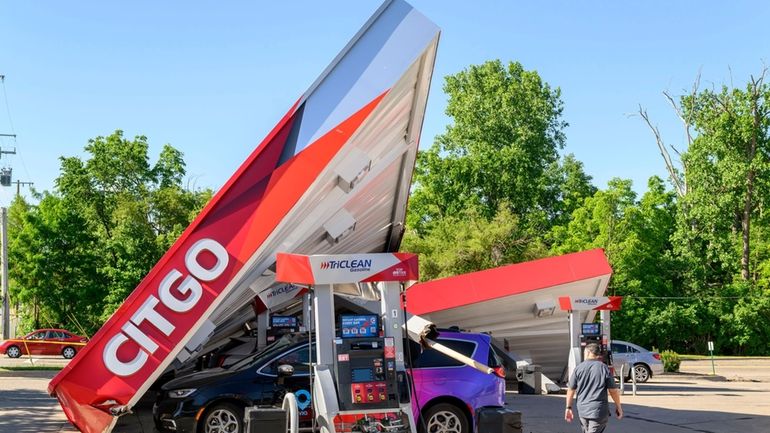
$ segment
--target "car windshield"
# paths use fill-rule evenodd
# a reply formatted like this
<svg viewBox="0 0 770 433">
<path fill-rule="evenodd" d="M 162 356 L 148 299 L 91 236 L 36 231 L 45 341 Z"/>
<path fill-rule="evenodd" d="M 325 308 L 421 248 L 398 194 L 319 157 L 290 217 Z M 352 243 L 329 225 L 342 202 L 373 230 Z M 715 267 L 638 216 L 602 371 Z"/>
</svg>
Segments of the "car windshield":
<svg viewBox="0 0 770 433">
<path fill-rule="evenodd" d="M 273 343 L 267 346 L 263 349 L 253 354 L 248 356 L 230 366 L 224 367 L 230 370 L 239 370 L 248 367 L 264 358 L 271 358 L 276 354 L 293 345 L 303 341 L 307 341 L 308 337 L 307 333 L 294 333 L 284 335 Z"/>
</svg>

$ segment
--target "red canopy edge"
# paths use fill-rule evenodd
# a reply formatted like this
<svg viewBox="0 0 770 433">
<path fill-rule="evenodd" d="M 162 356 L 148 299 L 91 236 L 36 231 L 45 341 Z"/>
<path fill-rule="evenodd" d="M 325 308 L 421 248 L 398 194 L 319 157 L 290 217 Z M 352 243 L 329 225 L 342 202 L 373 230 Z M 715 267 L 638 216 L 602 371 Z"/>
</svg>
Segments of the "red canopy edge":
<svg viewBox="0 0 770 433">
<path fill-rule="evenodd" d="M 491 269 L 434 280 L 413 285 L 406 291 L 407 308 L 410 313 L 420 315 L 482 302 L 606 275 L 612 275 L 612 270 L 602 248 L 514 264 Z"/>
</svg>

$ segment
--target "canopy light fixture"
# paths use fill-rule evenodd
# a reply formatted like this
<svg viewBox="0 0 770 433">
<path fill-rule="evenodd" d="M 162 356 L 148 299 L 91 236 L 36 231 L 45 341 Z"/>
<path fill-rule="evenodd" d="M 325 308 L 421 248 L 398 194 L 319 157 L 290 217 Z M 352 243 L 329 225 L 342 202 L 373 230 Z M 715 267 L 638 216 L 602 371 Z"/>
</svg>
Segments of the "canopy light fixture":
<svg viewBox="0 0 770 433">
<path fill-rule="evenodd" d="M 544 300 L 538 301 L 534 304 L 533 312 L 536 317 L 545 317 L 553 315 L 556 307 L 556 305 L 553 299 Z"/>
<path fill-rule="evenodd" d="M 355 230 L 356 220 L 348 211 L 343 208 L 338 211 L 332 218 L 323 225 L 323 228 L 326 232 L 326 240 L 332 245 L 338 244 L 343 238 L 351 233 Z"/>
</svg>

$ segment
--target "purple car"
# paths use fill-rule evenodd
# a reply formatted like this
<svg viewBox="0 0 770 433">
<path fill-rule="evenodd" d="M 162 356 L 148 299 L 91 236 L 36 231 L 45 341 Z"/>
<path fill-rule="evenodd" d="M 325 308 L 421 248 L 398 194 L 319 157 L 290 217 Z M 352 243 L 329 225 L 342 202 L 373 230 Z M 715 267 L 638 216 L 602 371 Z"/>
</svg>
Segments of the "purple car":
<svg viewBox="0 0 770 433">
<path fill-rule="evenodd" d="M 162 386 L 153 409 L 154 420 L 158 429 L 163 431 L 215 433 L 220 431 L 243 433 L 244 407 L 257 405 L 272 404 L 279 365 L 292 365 L 295 374 L 284 379 L 284 386 L 297 395 L 300 411 L 300 423 L 308 424 L 312 417 L 309 387 L 309 365 L 312 357 L 306 333 L 285 336 L 264 350 L 240 361 L 227 368 L 215 368 L 177 377 Z M 413 361 L 412 373 L 417 396 L 412 401 L 417 423 L 428 433 L 470 433 L 474 431 L 476 410 L 483 407 L 504 405 L 505 372 L 501 362 L 491 347 L 491 337 L 483 334 L 442 331 L 437 341 L 493 368 L 495 374 L 486 374 L 458 362 L 432 349 L 422 350 L 415 344 L 410 345 L 409 353 Z"/>
<path fill-rule="evenodd" d="M 483 334 L 442 331 L 437 341 L 496 370 L 494 375 L 489 375 L 467 366 L 432 349 L 425 350 L 414 360 L 413 377 L 417 393 L 412 402 L 416 419 L 419 414 L 426 425 L 429 433 L 443 432 L 466 433 L 474 431 L 475 420 L 474 415 L 478 408 L 490 406 L 500 406 L 504 405 L 505 389 L 505 371 L 500 360 L 492 349 L 490 336 Z M 418 403 L 422 410 L 417 411 Z"/>
</svg>

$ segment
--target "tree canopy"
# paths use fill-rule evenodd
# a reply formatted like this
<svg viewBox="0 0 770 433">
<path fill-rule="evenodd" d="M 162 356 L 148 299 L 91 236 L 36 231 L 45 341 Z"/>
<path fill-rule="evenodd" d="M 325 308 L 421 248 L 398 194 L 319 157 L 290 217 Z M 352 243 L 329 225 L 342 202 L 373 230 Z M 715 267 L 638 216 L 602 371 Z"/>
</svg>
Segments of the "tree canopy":
<svg viewBox="0 0 770 433">
<path fill-rule="evenodd" d="M 36 206 L 18 197 L 10 208 L 9 246 L 11 287 L 12 294 L 20 305 L 27 328 L 56 325 L 83 332 L 94 332 L 124 300 L 211 197 L 211 191 L 189 191 L 182 186 L 186 168 L 181 152 L 169 145 L 164 145 L 156 162 L 150 163 L 148 139 L 142 135 L 128 140 L 119 130 L 105 137 L 99 136 L 89 141 L 85 147 L 86 157 L 61 157 L 61 173 L 56 180 L 56 191 L 42 193 Z"/>
<path fill-rule="evenodd" d="M 672 185 L 652 176 L 640 198 L 628 179 L 614 178 L 602 189 L 596 188 L 574 155 L 558 156 L 566 141 L 559 89 L 544 83 L 535 71 L 527 71 L 520 64 L 489 61 L 447 77 L 444 88 L 449 98 L 447 113 L 453 122 L 418 159 L 403 248 L 421 254 L 421 274 L 426 278 L 443 277 L 536 258 L 603 247 L 614 272 L 608 291 L 626 297 L 624 308 L 613 316 L 613 336 L 647 346 L 691 352 L 705 352 L 706 341 L 714 341 L 721 354 L 770 354 L 770 334 L 770 223 L 766 210 L 770 196 L 770 111 L 766 105 L 769 93 L 762 76 L 750 79 L 744 88 L 723 87 L 718 90 L 695 91 L 678 99 L 671 98 L 691 140 L 681 155 L 682 166 L 674 167 L 654 128 L 670 172 Z"/>
</svg>

